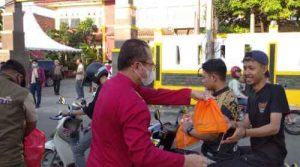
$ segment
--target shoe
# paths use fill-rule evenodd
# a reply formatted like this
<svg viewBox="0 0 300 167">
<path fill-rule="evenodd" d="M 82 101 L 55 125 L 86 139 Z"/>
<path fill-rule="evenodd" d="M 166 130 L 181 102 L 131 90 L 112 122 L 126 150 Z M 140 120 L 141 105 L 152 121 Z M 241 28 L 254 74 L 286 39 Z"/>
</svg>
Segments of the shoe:
<svg viewBox="0 0 300 167">
<path fill-rule="evenodd" d="M 299 166 L 295 163 L 290 166 L 291 167 L 297 167 Z"/>
<path fill-rule="evenodd" d="M 40 105 L 36 105 L 36 108 L 40 108 Z"/>
</svg>

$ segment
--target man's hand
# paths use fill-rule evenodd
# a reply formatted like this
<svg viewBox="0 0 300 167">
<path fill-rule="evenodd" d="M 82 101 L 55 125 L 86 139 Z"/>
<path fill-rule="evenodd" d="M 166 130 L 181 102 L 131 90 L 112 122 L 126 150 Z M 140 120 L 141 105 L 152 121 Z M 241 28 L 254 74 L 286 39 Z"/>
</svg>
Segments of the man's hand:
<svg viewBox="0 0 300 167">
<path fill-rule="evenodd" d="M 184 167 L 207 167 L 208 163 L 209 160 L 205 157 L 200 155 L 192 154 L 188 155 L 185 155 L 185 158 Z"/>
<path fill-rule="evenodd" d="M 67 111 L 62 111 L 61 114 L 63 116 L 71 116 L 71 113 Z"/>
<path fill-rule="evenodd" d="M 238 141 L 242 138 L 245 137 L 246 131 L 246 129 L 244 127 L 240 126 L 238 127 L 237 127 L 233 135 L 232 136 L 227 138 L 220 143 L 224 144 L 229 143 L 233 143 Z"/>
<path fill-rule="evenodd" d="M 203 100 L 214 99 L 214 98 L 209 92 L 205 91 L 203 92 L 195 90 L 192 90 L 191 94 L 191 98 L 198 100 Z"/>
<path fill-rule="evenodd" d="M 192 122 L 188 121 L 184 121 L 182 125 L 183 125 L 183 126 L 182 130 L 186 133 L 187 133 L 187 129 L 191 127 L 192 126 L 193 126 Z"/>
</svg>

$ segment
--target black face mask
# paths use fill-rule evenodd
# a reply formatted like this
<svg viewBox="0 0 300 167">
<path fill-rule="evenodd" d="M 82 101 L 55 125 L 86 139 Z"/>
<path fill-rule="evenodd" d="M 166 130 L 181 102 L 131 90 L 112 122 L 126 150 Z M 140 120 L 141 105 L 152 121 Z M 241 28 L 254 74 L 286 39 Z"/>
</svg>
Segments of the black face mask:
<svg viewBox="0 0 300 167">
<path fill-rule="evenodd" d="M 23 80 L 20 85 L 20 86 L 25 87 L 26 87 L 26 82 L 24 78 Z"/>
</svg>

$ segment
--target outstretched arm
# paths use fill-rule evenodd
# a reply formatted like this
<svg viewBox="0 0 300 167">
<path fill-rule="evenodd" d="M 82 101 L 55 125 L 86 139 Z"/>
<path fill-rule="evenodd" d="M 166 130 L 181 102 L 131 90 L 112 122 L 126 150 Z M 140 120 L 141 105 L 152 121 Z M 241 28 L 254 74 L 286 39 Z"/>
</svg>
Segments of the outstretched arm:
<svg viewBox="0 0 300 167">
<path fill-rule="evenodd" d="M 142 87 L 138 90 L 138 92 L 143 98 L 146 102 L 147 104 L 164 105 L 189 105 L 191 100 L 191 98 L 199 100 L 200 99 L 206 99 L 210 97 L 211 97 L 208 93 L 189 89 L 172 90 L 164 89 L 157 89 Z"/>
</svg>

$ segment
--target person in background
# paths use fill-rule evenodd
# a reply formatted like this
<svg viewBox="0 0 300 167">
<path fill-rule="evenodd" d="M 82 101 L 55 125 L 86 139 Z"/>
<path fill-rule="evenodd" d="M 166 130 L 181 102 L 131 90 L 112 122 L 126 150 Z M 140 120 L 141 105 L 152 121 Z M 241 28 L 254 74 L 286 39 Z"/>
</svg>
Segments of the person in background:
<svg viewBox="0 0 300 167">
<path fill-rule="evenodd" d="M 239 104 L 246 106 L 247 104 L 247 96 L 243 94 L 242 90 L 243 88 L 240 82 L 241 74 L 241 69 L 237 66 L 235 66 L 231 68 L 231 75 L 232 79 L 230 80 L 228 85 L 230 89 L 232 89 L 234 93 L 238 100 Z"/>
<path fill-rule="evenodd" d="M 150 138 L 150 133 L 148 130 L 151 118 L 149 109 L 147 104 L 158 104 L 165 105 L 169 104 L 178 105 L 183 105 L 190 104 L 191 98 L 200 99 L 205 99 L 209 97 L 206 93 L 188 89 L 175 90 L 155 89 L 141 86 L 152 84 L 154 77 L 153 70 L 155 66 L 150 49 L 146 42 L 136 39 L 131 39 L 126 41 L 121 48 L 118 60 L 118 68 L 119 72 L 113 77 L 105 82 L 97 98 L 93 114 L 92 129 L 92 143 L 89 157 L 87 163 L 87 167 L 102 167 L 106 166 L 117 167 L 130 167 L 134 166 L 147 167 L 184 167 L 205 167 L 207 164 L 207 158 L 199 155 L 184 155 L 163 151 L 153 145 Z"/>
<path fill-rule="evenodd" d="M 92 121 L 92 118 L 94 110 L 95 103 L 102 86 L 106 81 L 108 77 L 108 72 L 105 67 L 101 64 L 97 62 L 94 62 L 89 65 L 86 70 L 86 75 L 85 82 L 91 82 L 95 83 L 98 87 L 95 95 L 92 101 L 85 107 L 81 110 L 65 113 L 61 113 L 66 116 L 74 116 L 87 115 Z M 89 130 L 79 139 L 75 139 L 75 142 L 71 143 L 71 147 L 73 152 L 75 164 L 75 167 L 85 167 L 86 163 L 85 156 L 85 151 L 89 148 L 91 143 L 92 135 L 91 129 L 87 129 Z"/>
<path fill-rule="evenodd" d="M 112 61 L 108 59 L 105 63 L 105 66 L 107 70 L 109 73 L 108 78 L 111 78 L 112 76 Z"/>
<path fill-rule="evenodd" d="M 0 73 L 0 115 L 0 167 L 25 167 L 23 152 L 23 142 L 24 138 L 28 135 L 35 129 L 37 120 L 35 106 L 32 94 L 25 88 L 26 84 L 25 77 L 26 79 L 26 71 L 22 64 L 15 60 L 8 60 L 2 67 Z"/>
<path fill-rule="evenodd" d="M 246 79 L 246 83 L 252 87 L 253 91 L 248 97 L 247 112 L 245 119 L 239 122 L 232 122 L 232 127 L 236 128 L 235 132 L 232 136 L 227 138 L 223 143 L 229 143 L 236 142 L 242 138 L 250 137 L 250 146 L 246 146 L 240 149 L 242 156 L 233 160 L 226 161 L 212 165 L 218 167 L 261 167 L 283 167 L 287 152 L 284 133 L 284 117 L 287 112 L 289 112 L 289 107 L 284 89 L 282 86 L 268 83 L 265 74 L 268 68 L 268 57 L 263 51 L 254 50 L 246 53 L 243 60 L 244 68 L 244 74 Z"/>
<path fill-rule="evenodd" d="M 236 121 L 238 119 L 239 111 L 237 101 L 235 96 L 232 90 L 227 86 L 226 79 L 226 75 L 227 69 L 225 63 L 220 59 L 211 59 L 202 64 L 202 68 L 203 72 L 202 77 L 202 82 L 205 88 L 213 93 L 212 95 L 216 98 L 215 100 L 222 112 L 224 116 L 225 116 L 230 120 Z M 234 129 L 229 129 L 225 134 L 221 133 L 213 134 L 198 134 L 196 130 L 195 130 L 191 121 L 185 121 L 183 124 L 183 130 L 189 135 L 197 138 L 204 141 L 201 148 L 201 152 L 207 157 L 214 161 L 219 162 L 237 157 L 239 154 L 237 143 L 221 144 L 221 140 L 234 134 Z"/>
<path fill-rule="evenodd" d="M 84 66 L 81 59 L 77 59 L 76 62 L 77 66 L 77 70 L 73 73 L 76 74 L 76 79 L 75 77 L 76 82 L 75 89 L 76 87 L 77 99 L 83 99 L 84 97 L 84 88 L 83 84 L 84 76 Z"/>
<path fill-rule="evenodd" d="M 36 108 L 39 108 L 41 103 L 41 101 L 42 87 L 45 86 L 45 73 L 43 68 L 41 67 L 39 67 L 37 59 L 33 59 L 35 60 L 32 60 L 31 67 L 29 71 L 29 75 L 28 80 L 30 84 L 30 90 L 33 96 L 36 106 Z"/>
<path fill-rule="evenodd" d="M 54 90 L 55 95 L 59 95 L 60 93 L 60 83 L 63 78 L 63 75 L 62 66 L 61 66 L 59 61 L 57 60 L 54 61 L 54 66 L 52 72 L 51 70 L 51 75 L 54 82 L 53 84 Z"/>
<path fill-rule="evenodd" d="M 4 64 L 6 62 L 0 62 L 0 71 L 1 69 L 1 68 Z"/>
</svg>

